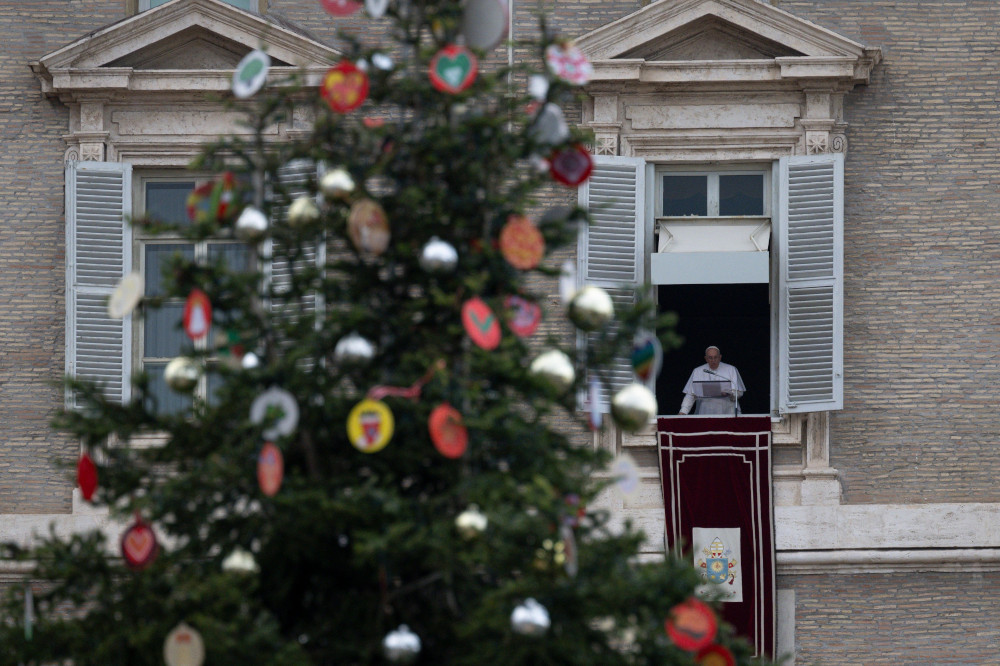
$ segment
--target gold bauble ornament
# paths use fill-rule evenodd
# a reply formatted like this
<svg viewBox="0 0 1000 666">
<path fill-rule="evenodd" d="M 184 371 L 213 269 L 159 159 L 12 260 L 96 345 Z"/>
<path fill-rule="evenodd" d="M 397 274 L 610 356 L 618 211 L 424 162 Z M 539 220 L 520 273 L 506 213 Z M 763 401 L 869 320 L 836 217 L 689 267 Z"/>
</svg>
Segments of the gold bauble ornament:
<svg viewBox="0 0 1000 666">
<path fill-rule="evenodd" d="M 656 415 L 658 407 L 656 399 L 651 390 L 642 384 L 634 383 L 620 390 L 612 399 L 611 406 L 611 412 L 615 421 L 623 430 L 633 433 L 643 429 Z"/>
<path fill-rule="evenodd" d="M 349 172 L 341 167 L 328 172 L 321 178 L 320 185 L 320 189 L 325 197 L 329 200 L 340 200 L 347 199 L 354 191 L 356 187 L 355 183 Z"/>
<path fill-rule="evenodd" d="M 614 306 L 612 300 L 605 290 L 594 286 L 586 286 L 576 292 L 570 301 L 568 315 L 571 321 L 579 328 L 584 331 L 594 331 L 605 325 L 614 316 Z"/>
<path fill-rule="evenodd" d="M 541 354 L 532 361 L 529 369 L 531 374 L 543 379 L 561 393 L 569 389 L 575 381 L 575 372 L 572 363 L 566 354 L 558 350 L 551 350 Z"/>
<path fill-rule="evenodd" d="M 320 211 L 313 198 L 305 195 L 297 198 L 292 202 L 288 210 L 288 221 L 291 226 L 302 226 L 307 224 L 316 222 L 320 216 Z"/>
<path fill-rule="evenodd" d="M 479 509 L 477 505 L 473 504 L 456 517 L 455 524 L 461 535 L 466 539 L 472 539 L 478 537 L 486 528 L 488 524 L 488 519 Z"/>
<path fill-rule="evenodd" d="M 201 374 L 201 368 L 199 364 L 191 358 L 182 356 L 172 359 L 166 366 L 164 372 L 164 378 L 167 385 L 175 391 L 183 393 L 188 393 L 194 390 L 197 384 Z"/>
</svg>

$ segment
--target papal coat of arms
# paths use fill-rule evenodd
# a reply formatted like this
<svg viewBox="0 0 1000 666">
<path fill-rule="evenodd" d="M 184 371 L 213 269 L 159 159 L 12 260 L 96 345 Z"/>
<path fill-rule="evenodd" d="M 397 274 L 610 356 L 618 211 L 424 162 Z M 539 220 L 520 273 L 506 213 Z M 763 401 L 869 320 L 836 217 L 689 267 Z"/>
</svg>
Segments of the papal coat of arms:
<svg viewBox="0 0 1000 666">
<path fill-rule="evenodd" d="M 742 602 L 742 583 L 739 562 L 735 556 L 740 548 L 739 528 L 694 528 L 693 543 L 695 550 L 694 565 L 701 573 L 704 583 L 698 590 L 708 596 L 718 596 L 721 592 L 724 602 Z"/>
</svg>

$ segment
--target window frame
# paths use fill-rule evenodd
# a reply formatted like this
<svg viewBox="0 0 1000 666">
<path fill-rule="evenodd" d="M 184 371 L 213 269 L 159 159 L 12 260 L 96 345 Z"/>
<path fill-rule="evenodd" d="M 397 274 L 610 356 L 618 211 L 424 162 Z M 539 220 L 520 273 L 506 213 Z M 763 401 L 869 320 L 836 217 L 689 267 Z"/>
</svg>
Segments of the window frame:
<svg viewBox="0 0 1000 666">
<path fill-rule="evenodd" d="M 655 164 L 654 213 L 656 220 L 676 220 L 689 221 L 693 218 L 700 220 L 709 220 L 720 219 L 731 220 L 772 219 L 774 209 L 773 192 L 773 163 L 765 162 L 709 165 L 703 164 L 682 165 L 670 164 Z M 667 216 L 662 214 L 663 201 L 664 177 L 669 175 L 688 176 L 707 176 L 708 215 L 703 216 Z M 719 177 L 728 175 L 762 175 L 763 214 L 758 216 L 727 216 L 719 215 Z"/>
<path fill-rule="evenodd" d="M 134 14 L 140 13 L 152 9 L 151 4 L 151 0 L 127 0 L 127 9 L 129 13 Z M 268 0 L 248 0 L 251 7 L 249 11 L 259 14 L 265 13 L 268 8 Z M 244 8 L 233 5 L 236 8 L 241 10 Z M 228 0 L 221 0 L 229 4 Z"/>
</svg>

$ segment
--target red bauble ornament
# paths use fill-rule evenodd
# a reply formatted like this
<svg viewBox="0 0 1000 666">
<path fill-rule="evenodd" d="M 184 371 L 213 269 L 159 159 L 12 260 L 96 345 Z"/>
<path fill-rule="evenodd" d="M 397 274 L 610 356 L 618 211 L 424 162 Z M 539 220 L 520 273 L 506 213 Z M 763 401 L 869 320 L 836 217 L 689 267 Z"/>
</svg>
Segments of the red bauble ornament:
<svg viewBox="0 0 1000 666">
<path fill-rule="evenodd" d="M 436 449 L 447 458 L 456 459 L 462 456 L 467 449 L 468 437 L 467 430 L 463 423 L 461 413 L 453 407 L 445 403 L 437 406 L 431 413 L 428 422 L 430 435 Z"/>
<path fill-rule="evenodd" d="M 260 488 L 264 495 L 272 498 L 279 491 L 283 480 L 283 457 L 281 451 L 272 442 L 266 442 L 259 453 L 257 469 L 257 476 Z"/>
<path fill-rule="evenodd" d="M 194 341 L 204 338 L 210 329 L 212 317 L 212 307 L 207 295 L 199 289 L 195 288 L 190 293 L 183 312 L 183 323 L 184 329 L 189 338 Z"/>
<path fill-rule="evenodd" d="M 320 93 L 334 112 L 344 113 L 351 111 L 359 107 L 367 98 L 369 90 L 369 81 L 368 76 L 351 62 L 344 60 L 339 63 L 328 71 L 323 80 Z"/>
<path fill-rule="evenodd" d="M 155 534 L 151 527 L 137 515 L 134 524 L 126 530 L 121 539 L 121 549 L 126 565 L 134 571 L 139 571 L 149 566 L 157 557 L 159 546 Z"/>
<path fill-rule="evenodd" d="M 81 490 L 82 497 L 86 502 L 91 500 L 98 486 L 97 470 L 95 464 L 85 451 L 79 459 L 77 468 L 78 476 L 78 484 Z"/>
<path fill-rule="evenodd" d="M 568 147 L 555 152 L 550 158 L 550 172 L 553 178 L 562 184 L 572 187 L 577 187 L 589 178 L 593 170 L 593 160 L 585 147 L 579 144 Z"/>
<path fill-rule="evenodd" d="M 672 608 L 665 624 L 666 632 L 675 645 L 681 649 L 694 652 L 706 647 L 714 641 L 718 627 L 715 615 L 711 608 L 705 603 L 695 598 L 691 598 Z"/>
</svg>

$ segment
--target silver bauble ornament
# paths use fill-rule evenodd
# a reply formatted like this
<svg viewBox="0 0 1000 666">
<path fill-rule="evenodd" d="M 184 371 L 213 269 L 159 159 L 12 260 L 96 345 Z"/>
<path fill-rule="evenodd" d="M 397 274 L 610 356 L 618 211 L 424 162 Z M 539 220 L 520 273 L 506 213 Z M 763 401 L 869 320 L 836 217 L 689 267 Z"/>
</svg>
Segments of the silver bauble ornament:
<svg viewBox="0 0 1000 666">
<path fill-rule="evenodd" d="M 196 387 L 201 374 L 201 367 L 196 361 L 190 358 L 181 356 L 173 359 L 166 365 L 164 372 L 164 379 L 168 386 L 175 391 L 183 393 L 187 393 L 193 391 Z"/>
<path fill-rule="evenodd" d="M 477 537 L 484 532 L 488 524 L 488 519 L 479 509 L 477 505 L 473 504 L 456 517 L 455 524 L 460 534 L 467 539 L 472 539 Z"/>
<path fill-rule="evenodd" d="M 511 627 L 518 634 L 529 636 L 540 636 L 546 633 L 551 623 L 548 611 L 533 598 L 529 598 L 523 604 L 516 607 L 511 615 Z"/>
<path fill-rule="evenodd" d="M 577 291 L 570 301 L 568 315 L 571 321 L 579 328 L 584 331 L 594 331 L 605 325 L 614 316 L 614 306 L 612 300 L 605 290 L 594 286 L 585 286 Z"/>
<path fill-rule="evenodd" d="M 348 171 L 342 168 L 338 168 L 330 171 L 323 175 L 320 182 L 320 189 L 325 197 L 330 200 L 347 199 L 354 191 L 356 186 L 355 182 Z"/>
<path fill-rule="evenodd" d="M 572 363 L 566 354 L 558 350 L 551 350 L 541 354 L 532 361 L 529 369 L 531 374 L 543 379 L 551 385 L 561 393 L 569 389 L 575 381 L 575 372 Z"/>
<path fill-rule="evenodd" d="M 242 357 L 241 364 L 242 368 L 248 370 L 257 368 L 260 364 L 260 358 L 253 352 L 248 352 Z"/>
<path fill-rule="evenodd" d="M 235 223 L 235 231 L 237 236 L 242 240 L 248 242 L 255 242 L 261 239 L 267 230 L 268 224 L 268 220 L 261 211 L 254 207 L 248 206 L 243 211 Z"/>
<path fill-rule="evenodd" d="M 455 270 L 458 260 L 457 250 L 450 244 L 434 236 L 422 248 L 419 263 L 422 268 L 429 273 L 435 273 L 440 274 L 449 273 Z"/>
<path fill-rule="evenodd" d="M 374 356 L 375 350 L 371 342 L 356 333 L 351 333 L 339 340 L 334 349 L 334 360 L 338 365 L 353 366 L 358 366 L 370 363 Z"/>
<path fill-rule="evenodd" d="M 421 642 L 419 637 L 404 624 L 385 636 L 383 643 L 383 651 L 388 660 L 395 663 L 410 663 L 414 661 L 421 651 Z"/>
<path fill-rule="evenodd" d="M 313 198 L 309 196 L 300 196 L 293 201 L 289 207 L 288 212 L 288 221 L 291 226 L 300 226 L 315 222 L 320 218 L 320 211 Z"/>
<path fill-rule="evenodd" d="M 635 383 L 627 386 L 614 395 L 611 402 L 611 413 L 616 423 L 624 430 L 628 432 L 636 432 L 643 429 L 656 415 L 658 407 L 656 398 L 650 389 L 641 384 Z"/>
</svg>

